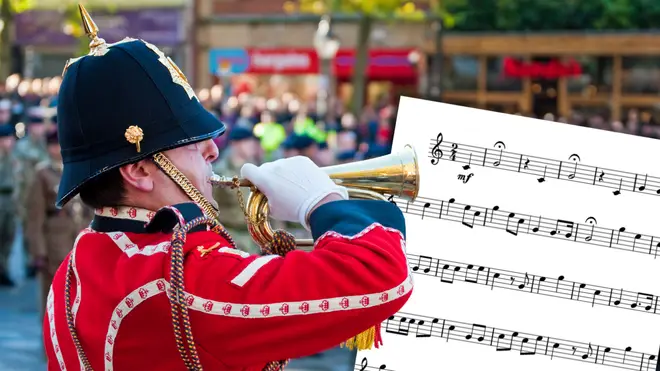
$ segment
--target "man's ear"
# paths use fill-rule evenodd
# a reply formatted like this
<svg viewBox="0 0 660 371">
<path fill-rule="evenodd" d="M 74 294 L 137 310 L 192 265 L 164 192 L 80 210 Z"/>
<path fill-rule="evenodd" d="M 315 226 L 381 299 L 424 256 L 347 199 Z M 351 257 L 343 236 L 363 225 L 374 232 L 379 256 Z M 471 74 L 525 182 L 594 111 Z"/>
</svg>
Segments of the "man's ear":
<svg viewBox="0 0 660 371">
<path fill-rule="evenodd" d="M 121 166 L 119 170 L 125 182 L 138 190 L 144 192 L 149 192 L 153 190 L 154 186 L 154 176 L 157 169 L 151 160 L 147 159 L 138 162 Z"/>
</svg>

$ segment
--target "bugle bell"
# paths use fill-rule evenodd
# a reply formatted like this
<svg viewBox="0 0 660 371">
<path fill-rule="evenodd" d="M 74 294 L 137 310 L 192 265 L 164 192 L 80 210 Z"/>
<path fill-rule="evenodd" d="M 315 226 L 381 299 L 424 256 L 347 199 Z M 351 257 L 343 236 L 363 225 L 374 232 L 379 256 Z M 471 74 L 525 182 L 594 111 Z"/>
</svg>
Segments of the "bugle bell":
<svg viewBox="0 0 660 371">
<path fill-rule="evenodd" d="M 388 201 L 386 194 L 412 201 L 417 197 L 419 189 L 419 170 L 416 152 L 412 146 L 406 145 L 401 151 L 372 159 L 320 168 L 337 184 L 346 187 L 351 199 L 375 199 Z M 263 247 L 272 241 L 273 231 L 268 220 L 269 211 L 267 198 L 247 179 L 235 177 L 231 178 L 214 174 L 211 180 L 212 184 L 217 187 L 250 187 L 252 192 L 243 208 L 247 219 L 249 232 L 256 243 Z M 296 246 L 312 246 L 314 241 L 310 239 L 296 239 Z"/>
</svg>

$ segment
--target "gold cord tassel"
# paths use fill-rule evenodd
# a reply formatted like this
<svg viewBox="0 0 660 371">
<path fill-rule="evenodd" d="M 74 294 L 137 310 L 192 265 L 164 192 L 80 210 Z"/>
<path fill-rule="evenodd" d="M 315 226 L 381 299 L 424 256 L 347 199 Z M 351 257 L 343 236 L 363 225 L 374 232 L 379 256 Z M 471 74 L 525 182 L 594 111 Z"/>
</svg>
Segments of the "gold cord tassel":
<svg viewBox="0 0 660 371">
<path fill-rule="evenodd" d="M 374 326 L 341 344 L 341 347 L 345 347 L 351 350 L 357 349 L 360 350 L 366 350 L 371 349 L 374 345 L 378 348 L 378 344 L 376 344 L 376 335 L 377 331 L 376 326 Z"/>
</svg>

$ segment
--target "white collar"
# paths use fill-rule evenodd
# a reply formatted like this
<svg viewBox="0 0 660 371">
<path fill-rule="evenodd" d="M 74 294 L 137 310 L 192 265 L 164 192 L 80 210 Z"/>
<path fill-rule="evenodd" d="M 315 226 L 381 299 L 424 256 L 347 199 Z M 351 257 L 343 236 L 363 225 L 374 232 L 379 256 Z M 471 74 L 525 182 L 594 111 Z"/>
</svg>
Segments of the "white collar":
<svg viewBox="0 0 660 371">
<path fill-rule="evenodd" d="M 140 221 L 145 222 L 145 223 L 150 221 L 157 212 L 141 208 L 126 206 L 121 206 L 119 207 L 106 207 L 95 210 L 95 214 L 100 216 L 119 219 L 124 219 Z"/>
</svg>

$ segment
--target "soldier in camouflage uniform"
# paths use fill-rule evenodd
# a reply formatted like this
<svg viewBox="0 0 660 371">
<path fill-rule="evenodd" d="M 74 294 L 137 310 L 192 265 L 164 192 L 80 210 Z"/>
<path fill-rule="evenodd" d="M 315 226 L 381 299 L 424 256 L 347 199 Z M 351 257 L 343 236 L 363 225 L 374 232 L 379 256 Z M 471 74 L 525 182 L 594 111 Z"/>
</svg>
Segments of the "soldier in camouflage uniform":
<svg viewBox="0 0 660 371">
<path fill-rule="evenodd" d="M 18 163 L 12 153 L 15 141 L 14 127 L 8 124 L 0 125 L 0 286 L 14 286 L 8 274 L 8 261 L 12 246 L 14 241 L 16 229 L 16 209 L 18 192 L 17 181 L 17 177 L 19 172 Z"/>
<path fill-rule="evenodd" d="M 240 126 L 232 128 L 228 138 L 229 144 L 222 157 L 213 164 L 214 172 L 219 175 L 231 177 L 240 175 L 240 169 L 246 163 L 260 164 L 261 160 L 260 151 L 260 143 L 250 129 Z M 238 247 L 252 254 L 259 254 L 260 250 L 249 233 L 245 219 L 245 215 L 238 201 L 236 189 L 218 187 L 214 191 L 214 198 L 220 207 L 219 220 L 236 241 Z M 249 195 L 248 189 L 241 189 L 245 202 Z"/>
<path fill-rule="evenodd" d="M 76 237 L 81 230 L 88 226 L 93 216 L 93 210 L 83 205 L 79 197 L 75 197 L 61 209 L 57 209 L 55 205 L 58 189 L 62 174 L 62 163 L 57 133 L 53 132 L 47 135 L 47 147 L 49 154 L 49 159 L 36 165 L 35 178 L 28 192 L 27 215 L 30 222 L 27 225 L 25 236 L 30 254 L 34 259 L 34 263 L 37 270 L 40 284 L 40 300 L 41 319 L 43 317 L 50 285 L 57 269 L 73 247 Z"/>
<path fill-rule="evenodd" d="M 30 110 L 26 122 L 27 128 L 27 135 L 17 141 L 15 151 L 22 170 L 22 174 L 19 186 L 20 191 L 19 195 L 18 214 L 21 219 L 23 231 L 27 231 L 27 222 L 28 220 L 26 211 L 28 198 L 28 191 L 35 177 L 36 170 L 36 165 L 41 162 L 48 161 L 49 158 L 45 142 L 46 126 L 42 107 L 37 107 Z M 34 274 L 34 257 L 29 256 L 30 276 Z"/>
</svg>

